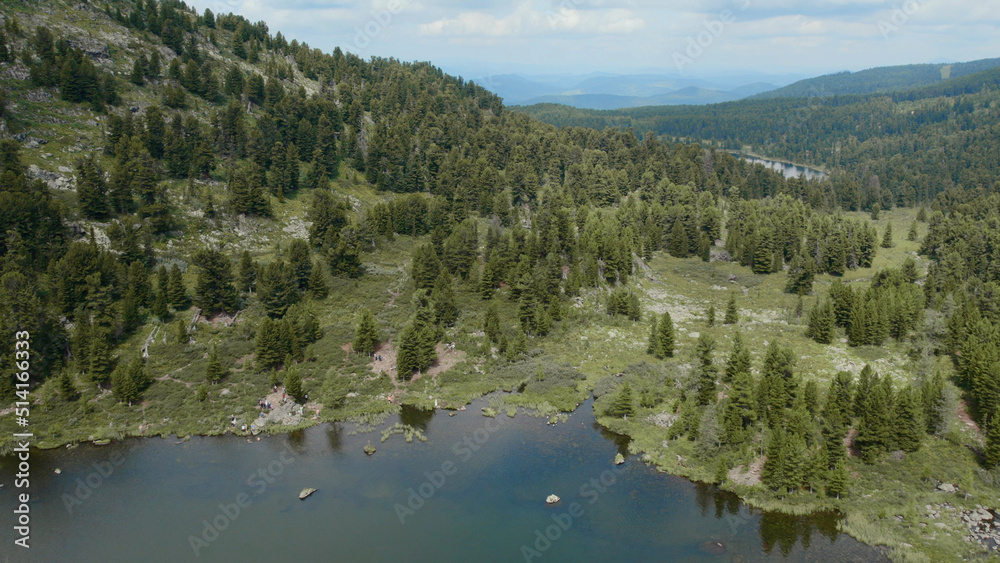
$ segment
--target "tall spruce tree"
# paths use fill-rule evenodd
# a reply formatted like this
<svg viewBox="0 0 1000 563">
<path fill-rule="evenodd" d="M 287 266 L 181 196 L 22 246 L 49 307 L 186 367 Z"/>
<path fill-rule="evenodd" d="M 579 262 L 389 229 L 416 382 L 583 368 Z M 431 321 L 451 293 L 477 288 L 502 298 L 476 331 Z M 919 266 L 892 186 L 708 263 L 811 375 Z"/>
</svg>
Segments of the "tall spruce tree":
<svg viewBox="0 0 1000 563">
<path fill-rule="evenodd" d="M 654 353 L 656 357 L 661 359 L 673 357 L 675 349 L 675 339 L 673 322 L 669 312 L 665 310 L 657 327 L 657 332 L 656 347 Z"/>
<path fill-rule="evenodd" d="M 731 294 L 726 307 L 724 319 L 724 324 L 729 325 L 735 324 L 739 321 L 739 316 L 735 294 Z"/>
<path fill-rule="evenodd" d="M 209 384 L 218 384 L 225 376 L 226 372 L 219 358 L 217 346 L 213 344 L 209 354 L 208 361 L 206 367 L 206 379 Z"/>
<path fill-rule="evenodd" d="M 367 355 L 372 355 L 378 347 L 380 339 L 379 340 L 378 331 L 374 316 L 370 309 L 364 307 L 359 315 L 353 343 L 353 349 L 355 352 Z"/>
</svg>

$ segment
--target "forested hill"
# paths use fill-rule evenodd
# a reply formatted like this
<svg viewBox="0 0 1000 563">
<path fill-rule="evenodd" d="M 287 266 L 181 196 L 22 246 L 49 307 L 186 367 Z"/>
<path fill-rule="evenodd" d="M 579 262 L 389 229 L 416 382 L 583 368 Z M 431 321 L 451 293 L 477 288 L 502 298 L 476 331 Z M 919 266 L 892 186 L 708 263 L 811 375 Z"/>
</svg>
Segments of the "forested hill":
<svg viewBox="0 0 1000 563">
<path fill-rule="evenodd" d="M 1000 57 L 963 63 L 945 64 L 921 64 L 880 67 L 854 72 L 843 72 L 802 80 L 789 85 L 751 96 L 755 99 L 763 99 L 789 97 L 794 98 L 821 97 L 844 95 L 857 95 L 894 92 L 909 90 L 939 83 L 992 69 L 1000 66 Z"/>
<path fill-rule="evenodd" d="M 654 133 L 668 138 L 707 141 L 715 146 L 825 167 L 831 172 L 840 204 L 847 209 L 868 209 L 875 205 L 908 205 L 928 201 L 938 192 L 954 187 L 993 187 L 1000 170 L 1000 160 L 993 157 L 1000 148 L 999 123 L 1000 69 L 993 69 L 917 89 L 889 94 L 748 100 L 708 106 L 654 107 L 599 112 L 549 105 L 517 108 L 539 119 L 553 124 L 601 128 L 612 127 Z"/>
<path fill-rule="evenodd" d="M 722 193 L 753 198 L 788 193 L 818 201 L 830 198 L 821 189 L 695 146 L 671 145 L 613 130 L 559 129 L 505 109 L 496 95 L 430 65 L 375 58 L 365 61 L 338 48 L 328 55 L 234 14 L 197 13 L 178 1 L 128 0 L 98 4 L 56 0 L 4 2 L 0 37 L 3 197 L 0 209 L 7 234 L 0 244 L 4 282 L 0 302 L 3 321 L 33 333 L 37 382 L 58 375 L 66 394 L 91 382 L 129 402 L 151 383 L 126 369 L 137 355 L 135 339 L 196 306 L 204 316 L 249 310 L 240 321 L 257 324 L 260 314 L 284 322 L 289 309 L 303 323 L 306 296 L 325 296 L 328 283 L 362 276 L 365 261 L 396 234 L 433 235 L 437 254 L 462 251 L 447 263 L 465 276 L 478 256 L 478 240 L 467 248 L 476 218 L 498 218 L 492 245 L 513 237 L 487 286 L 514 281 L 538 262 L 576 267 L 586 253 L 570 252 L 570 224 L 618 239 L 624 226 L 587 221 L 587 209 L 614 206 L 628 193 L 641 190 L 661 204 L 657 217 L 671 209 L 670 221 L 629 231 L 636 250 L 656 251 L 665 244 L 657 234 L 677 223 L 684 226 L 686 254 L 695 253 L 714 227 L 702 232 L 702 217 Z M 514 270 L 526 232 L 505 228 L 534 220 L 545 209 L 545 228 L 560 228 L 535 240 L 522 269 Z M 591 259 L 604 261 L 613 250 L 619 263 L 604 270 L 612 278 L 630 273 L 630 247 L 606 242 Z M 257 355 L 256 370 L 262 371 L 303 358 L 298 346 Z M 698 213 L 690 191 L 706 193 Z M 12 392 L 12 378 L 2 378 L 4 394 Z M 690 195 L 665 197 L 680 185 Z"/>
</svg>

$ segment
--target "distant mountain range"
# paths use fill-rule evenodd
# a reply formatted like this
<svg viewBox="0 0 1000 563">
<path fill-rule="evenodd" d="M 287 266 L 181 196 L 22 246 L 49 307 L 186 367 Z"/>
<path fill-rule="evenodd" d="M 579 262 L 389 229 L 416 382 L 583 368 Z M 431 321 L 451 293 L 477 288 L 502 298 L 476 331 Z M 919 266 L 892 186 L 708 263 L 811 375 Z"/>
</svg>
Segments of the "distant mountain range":
<svg viewBox="0 0 1000 563">
<path fill-rule="evenodd" d="M 991 69 L 1000 67 L 1000 58 L 961 63 L 921 64 L 881 67 L 854 72 L 843 72 L 808 78 L 797 75 L 744 74 L 727 76 L 693 77 L 671 74 L 622 74 L 598 73 L 560 76 L 508 74 L 487 76 L 473 81 L 502 97 L 507 105 L 559 104 L 581 109 L 614 110 L 648 106 L 703 105 L 721 103 L 749 98 L 758 99 L 829 96 L 897 92 L 936 84 Z"/>
<path fill-rule="evenodd" d="M 510 74 L 488 76 L 473 81 L 503 97 L 506 105 L 530 105 L 538 103 L 556 103 L 584 109 L 619 109 L 655 105 L 710 104 L 740 99 L 788 84 L 801 77 L 797 75 L 774 76 L 763 74 L 702 78 L 663 74 L 641 74 L 619 75 L 596 73 L 588 75 L 564 76 L 529 76 Z"/>
<path fill-rule="evenodd" d="M 903 91 L 931 85 L 1000 67 L 1000 58 L 992 58 L 963 63 L 945 64 L 927 64 L 905 65 L 873 68 L 853 73 L 843 72 L 803 80 L 784 87 L 758 93 L 754 97 L 758 99 L 793 97 L 824 97 L 838 95 L 857 95 Z"/>
</svg>

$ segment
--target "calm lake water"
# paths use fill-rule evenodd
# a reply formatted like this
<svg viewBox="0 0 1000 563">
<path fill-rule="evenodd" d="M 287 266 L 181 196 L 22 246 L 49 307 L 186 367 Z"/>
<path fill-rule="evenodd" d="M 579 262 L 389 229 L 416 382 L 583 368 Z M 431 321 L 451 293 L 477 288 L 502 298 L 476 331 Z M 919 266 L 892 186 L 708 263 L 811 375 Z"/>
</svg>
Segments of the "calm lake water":
<svg viewBox="0 0 1000 563">
<path fill-rule="evenodd" d="M 755 164 L 761 164 L 770 169 L 780 172 L 787 178 L 796 178 L 805 176 L 805 180 L 824 179 L 828 176 L 825 172 L 813 168 L 796 165 L 790 163 L 747 156 L 741 156 L 742 159 Z"/>
<path fill-rule="evenodd" d="M 480 415 L 481 400 L 451 418 L 447 412 L 407 411 L 382 426 L 400 421 L 422 428 L 429 441 L 406 444 L 399 434 L 380 444 L 380 432 L 352 436 L 345 425 L 327 425 L 252 442 L 236 437 L 137 439 L 105 446 L 32 453 L 31 550 L 13 547 L 12 521 L 14 508 L 12 458 L 0 459 L 0 542 L 0 560 L 25 561 L 440 561 L 510 562 L 523 561 L 884 561 L 877 551 L 838 533 L 834 516 L 790 517 L 750 510 L 731 494 L 654 471 L 634 456 L 614 471 L 613 458 L 627 441 L 595 426 L 590 400 L 555 428 L 526 415 L 488 419 Z M 296 496 L 306 486 L 319 490 L 302 502 Z M 561 496 L 561 503 L 548 507 L 543 501 L 549 493 Z M 379 448 L 370 458 L 361 450 L 369 440 Z"/>
</svg>

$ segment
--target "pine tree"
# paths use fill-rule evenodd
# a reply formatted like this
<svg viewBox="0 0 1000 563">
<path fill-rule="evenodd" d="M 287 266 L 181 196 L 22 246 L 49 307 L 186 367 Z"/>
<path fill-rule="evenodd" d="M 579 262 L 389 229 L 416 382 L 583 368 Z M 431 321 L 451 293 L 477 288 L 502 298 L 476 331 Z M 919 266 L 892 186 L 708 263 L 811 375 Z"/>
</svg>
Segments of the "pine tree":
<svg viewBox="0 0 1000 563">
<path fill-rule="evenodd" d="M 500 317 L 496 303 L 490 303 L 486 311 L 484 321 L 484 332 L 488 342 L 498 343 L 501 336 L 500 321 Z"/>
<path fill-rule="evenodd" d="M 65 401 L 74 401 L 79 397 L 79 393 L 68 371 L 63 370 L 60 374 L 57 381 L 60 395 Z"/>
<path fill-rule="evenodd" d="M 181 271 L 177 264 L 173 264 L 170 269 L 167 293 L 168 301 L 173 307 L 179 311 L 187 308 L 188 300 L 187 291 L 184 284 Z"/>
<path fill-rule="evenodd" d="M 715 326 L 716 318 L 716 312 L 714 304 L 710 304 L 706 314 L 707 325 L 710 329 Z"/>
<path fill-rule="evenodd" d="M 295 239 L 289 245 L 288 250 L 289 260 L 288 258 L 289 265 L 293 279 L 297 288 L 304 291 L 308 287 L 308 282 L 312 269 L 312 263 L 309 252 L 309 245 L 305 240 L 299 239 Z"/>
<path fill-rule="evenodd" d="M 769 440 L 766 452 L 766 458 L 763 467 L 761 477 L 762 483 L 768 488 L 772 490 L 778 490 L 785 486 L 787 481 L 785 472 L 786 440 L 785 434 L 782 428 L 779 427 L 774 429 Z"/>
<path fill-rule="evenodd" d="M 733 340 L 733 347 L 727 362 L 724 377 L 726 381 L 734 381 L 738 374 L 743 373 L 750 374 L 752 361 L 750 351 L 745 347 L 741 332 L 737 330 L 734 335 Z"/>
<path fill-rule="evenodd" d="M 104 174 L 98 165 L 96 160 L 92 155 L 83 158 L 76 163 L 77 179 L 77 199 L 81 213 L 86 217 L 91 219 L 100 220 L 107 218 L 110 209 L 108 198 L 108 187 L 104 179 Z"/>
<path fill-rule="evenodd" d="M 326 280 L 326 276 L 319 264 L 313 265 L 307 285 L 309 294 L 314 300 L 323 300 L 327 298 L 329 294 L 329 288 Z"/>
<path fill-rule="evenodd" d="M 241 254 L 237 272 L 237 282 L 241 291 L 252 293 L 254 285 L 256 281 L 258 272 L 258 265 L 252 258 L 248 250 L 244 250 Z"/>
<path fill-rule="evenodd" d="M 298 369 L 293 366 L 286 369 L 286 373 L 284 381 L 284 392 L 297 403 L 304 403 L 305 399 L 305 394 L 302 385 L 302 379 L 298 372 Z"/>
<path fill-rule="evenodd" d="M 724 320 L 724 324 L 729 325 L 735 324 L 738 322 L 739 318 L 735 294 L 731 294 L 729 301 L 727 303 Z"/>
<path fill-rule="evenodd" d="M 437 359 L 436 348 L 438 337 L 433 321 L 433 317 L 426 294 L 420 291 L 415 297 L 417 304 L 417 311 L 401 333 L 397 359 L 397 371 L 404 379 L 409 380 L 414 372 L 424 370 L 432 365 Z"/>
<path fill-rule="evenodd" d="M 709 334 L 701 334 L 698 339 L 696 345 L 696 354 L 700 361 L 699 372 L 697 401 L 699 405 L 708 405 L 715 401 L 716 397 L 716 380 L 718 371 L 716 366 L 713 365 L 712 355 L 715 345 L 714 339 Z"/>
<path fill-rule="evenodd" d="M 183 319 L 178 319 L 174 326 L 175 326 L 174 333 L 175 341 L 179 344 L 184 345 L 188 344 L 190 339 L 188 333 L 187 327 Z"/>
<path fill-rule="evenodd" d="M 659 322 L 657 329 L 658 333 L 655 352 L 656 357 L 661 359 L 673 357 L 675 349 L 675 339 L 673 322 L 669 312 L 665 311 Z"/>
<path fill-rule="evenodd" d="M 111 349 L 108 341 L 110 337 L 107 330 L 95 327 L 90 339 L 90 349 L 87 354 L 89 361 L 89 374 L 92 380 L 99 383 L 106 381 L 111 369 Z"/>
<path fill-rule="evenodd" d="M 845 461 L 838 461 L 829 475 L 827 485 L 827 495 L 834 496 L 839 499 L 842 495 L 846 495 L 848 488 L 848 482 L 849 476 L 846 468 Z"/>
<path fill-rule="evenodd" d="M 986 467 L 990 469 L 996 468 L 1000 463 L 1000 409 L 993 414 L 991 418 L 986 437 L 986 446 L 984 456 Z"/>
<path fill-rule="evenodd" d="M 232 283 L 233 279 L 230 262 L 228 258 L 218 250 L 214 249 L 204 248 L 195 253 L 192 261 L 199 267 L 196 282 L 197 305 L 206 313 L 214 311 L 231 311 L 236 307 L 237 293 Z"/>
<path fill-rule="evenodd" d="M 916 241 L 918 237 L 918 228 L 917 221 L 913 221 L 909 229 L 907 236 L 907 241 Z"/>
<path fill-rule="evenodd" d="M 746 436 L 747 429 L 753 424 L 756 419 L 753 399 L 754 383 L 752 375 L 747 371 L 740 371 L 735 374 L 724 412 L 724 426 L 726 442 L 735 445 L 742 444 Z"/>
<path fill-rule="evenodd" d="M 606 411 L 606 415 L 616 417 L 621 417 L 626 418 L 630 416 L 634 416 L 634 409 L 633 392 L 631 386 L 628 382 L 624 382 L 619 388 L 611 404 Z"/>
<path fill-rule="evenodd" d="M 814 453 L 808 459 L 806 467 L 805 481 L 809 488 L 811 493 L 819 491 L 823 484 L 827 479 L 829 472 L 829 459 L 825 448 L 821 448 L 813 452 Z"/>
<path fill-rule="evenodd" d="M 785 292 L 802 296 L 811 294 L 815 275 L 815 263 L 811 258 L 804 254 L 797 254 L 790 264 L 788 272 L 788 280 L 785 288 Z"/>
<path fill-rule="evenodd" d="M 675 220 L 669 236 L 669 251 L 672 256 L 679 258 L 687 258 L 690 254 L 690 239 L 682 221 L 678 219 L 679 220 Z"/>
<path fill-rule="evenodd" d="M 647 354 L 655 355 L 658 347 L 658 326 L 656 314 L 652 312 L 651 317 L 650 333 L 647 348 Z"/>
<path fill-rule="evenodd" d="M 166 321 L 169 317 L 169 312 L 166 294 L 166 290 L 158 289 L 156 290 L 152 311 L 153 315 L 159 319 L 161 323 Z"/>
<path fill-rule="evenodd" d="M 263 370 L 268 369 L 272 369 L 281 363 L 284 357 L 282 344 L 279 340 L 278 328 L 275 322 L 268 317 L 265 317 L 258 326 L 255 344 L 255 363 L 257 368 Z"/>
<path fill-rule="evenodd" d="M 413 262 L 411 274 L 417 289 L 426 289 L 430 290 L 433 286 L 440 272 L 440 263 L 433 244 L 424 244 L 417 247 L 413 255 Z"/>
<path fill-rule="evenodd" d="M 893 242 L 892 225 L 890 222 L 886 227 L 883 238 L 882 237 L 881 247 L 886 249 L 890 249 L 894 246 Z"/>
<path fill-rule="evenodd" d="M 822 303 L 815 306 L 810 312 L 806 336 L 821 344 L 831 344 L 834 334 L 835 318 L 833 304 L 828 299 Z"/>
<path fill-rule="evenodd" d="M 893 429 L 893 442 L 895 448 L 908 452 L 913 452 L 919 449 L 924 428 L 914 396 L 912 387 L 908 386 L 903 388 L 898 392 L 894 403 L 895 411 L 892 419 Z"/>
<path fill-rule="evenodd" d="M 226 371 L 223 367 L 219 359 L 217 347 L 213 344 L 209 354 L 208 362 L 206 368 L 206 380 L 212 384 L 217 384 L 225 377 Z"/>
<path fill-rule="evenodd" d="M 369 308 L 364 308 L 359 315 L 353 343 L 353 350 L 358 353 L 368 355 L 373 354 L 379 344 L 378 330 L 376 324 L 374 316 Z"/>
<path fill-rule="evenodd" d="M 297 302 L 299 296 L 295 286 L 294 275 L 283 261 L 274 261 L 261 268 L 258 284 L 258 298 L 263 306 L 266 313 L 273 318 L 279 318 L 283 317 L 289 306 Z"/>
</svg>

